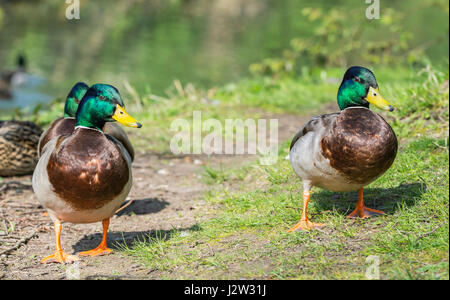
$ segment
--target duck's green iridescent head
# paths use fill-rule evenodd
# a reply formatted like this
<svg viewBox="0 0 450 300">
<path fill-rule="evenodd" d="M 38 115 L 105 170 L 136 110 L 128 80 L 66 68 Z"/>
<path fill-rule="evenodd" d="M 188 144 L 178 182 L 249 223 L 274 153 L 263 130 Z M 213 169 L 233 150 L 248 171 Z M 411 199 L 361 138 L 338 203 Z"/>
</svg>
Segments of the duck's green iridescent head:
<svg viewBox="0 0 450 300">
<path fill-rule="evenodd" d="M 123 101 L 117 89 L 111 85 L 103 84 L 95 84 L 89 88 L 79 105 L 76 115 L 76 126 L 82 126 L 97 129 L 101 131 L 105 123 L 108 122 L 116 121 L 126 126 L 131 127 L 140 128 L 143 126 L 129 115 L 125 110 Z"/>
<path fill-rule="evenodd" d="M 339 88 L 337 99 L 339 107 L 342 110 L 348 108 L 348 107 L 361 106 L 368 108 L 370 103 L 381 109 L 389 111 L 393 111 L 395 109 L 381 96 L 375 76 L 369 69 L 358 66 L 351 67 L 345 72 L 343 80 Z"/>
<path fill-rule="evenodd" d="M 69 118 L 67 117 L 75 118 L 76 113 L 80 102 L 85 94 L 89 88 L 89 87 L 86 83 L 82 82 L 77 82 L 73 87 L 68 95 L 66 99 L 64 110 L 64 117 Z"/>
</svg>

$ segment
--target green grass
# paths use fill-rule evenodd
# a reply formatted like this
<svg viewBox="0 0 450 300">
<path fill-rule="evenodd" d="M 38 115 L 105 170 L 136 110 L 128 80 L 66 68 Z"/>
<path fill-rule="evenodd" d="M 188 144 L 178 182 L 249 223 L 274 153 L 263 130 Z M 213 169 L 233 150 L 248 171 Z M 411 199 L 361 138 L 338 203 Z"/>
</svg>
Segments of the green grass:
<svg viewBox="0 0 450 300">
<path fill-rule="evenodd" d="M 205 213 L 209 219 L 198 224 L 190 230 L 166 232 L 145 241 L 138 241 L 132 246 L 124 246 L 124 252 L 134 257 L 164 278 L 234 279 L 241 278 L 284 279 L 365 279 L 365 273 L 370 264 L 366 259 L 372 255 L 379 257 L 380 279 L 448 279 L 449 209 L 448 95 L 448 70 L 438 71 L 430 68 L 420 73 L 405 70 L 398 79 L 391 73 L 381 73 L 378 80 L 384 94 L 397 109 L 393 114 L 385 115 L 397 133 L 400 143 L 399 153 L 392 167 L 381 177 L 365 189 L 366 205 L 386 211 L 387 215 L 366 220 L 351 220 L 344 218 L 353 208 L 357 197 L 356 193 L 334 193 L 314 187 L 308 213 L 313 221 L 327 223 L 323 229 L 290 234 L 286 231 L 299 220 L 302 185 L 285 158 L 290 140 L 281 145 L 277 165 L 261 166 L 256 162 L 237 168 L 205 169 L 204 178 L 214 189 L 204 196 L 212 209 Z M 321 103 L 337 89 L 336 85 L 313 85 L 314 79 L 303 81 L 290 78 L 276 82 L 272 79 L 257 79 L 240 82 L 232 88 L 225 87 L 216 92 L 222 102 L 232 106 L 238 104 L 281 112 L 304 112 L 319 105 L 305 100 L 298 92 L 316 97 Z M 223 184 L 232 182 L 237 187 L 231 191 L 223 188 Z"/>
</svg>

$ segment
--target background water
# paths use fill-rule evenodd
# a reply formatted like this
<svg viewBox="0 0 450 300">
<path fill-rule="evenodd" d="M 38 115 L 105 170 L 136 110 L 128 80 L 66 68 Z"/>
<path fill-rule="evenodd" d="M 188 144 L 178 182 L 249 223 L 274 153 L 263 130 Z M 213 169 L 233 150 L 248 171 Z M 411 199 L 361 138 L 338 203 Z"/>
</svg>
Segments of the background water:
<svg viewBox="0 0 450 300">
<path fill-rule="evenodd" d="M 0 100 L 0 108 L 4 109 L 48 101 L 57 97 L 64 97 L 75 82 L 84 81 L 90 84 L 100 82 L 114 84 L 122 91 L 126 80 L 140 92 L 150 92 L 161 95 L 178 78 L 183 84 L 189 82 L 201 87 L 206 88 L 248 76 L 248 64 L 281 54 L 292 38 L 306 36 L 314 29 L 301 13 L 303 7 L 316 5 L 326 9 L 334 5 L 360 7 L 363 14 L 367 6 L 364 0 L 335 1 L 269 0 L 135 0 L 120 1 L 102 0 L 81 0 L 81 20 L 66 20 L 65 15 L 66 5 L 64 0 L 30 1 L 0 1 L 0 70 L 14 68 L 17 56 L 21 53 L 26 56 L 32 77 L 25 86 L 14 89 L 12 100 Z M 447 21 L 448 16 L 434 17 L 433 8 L 423 11 L 411 6 L 409 1 L 393 1 L 381 1 L 381 12 L 389 6 L 412 16 L 406 21 L 416 35 L 414 42 L 418 45 L 443 34 L 434 30 Z M 447 39 L 440 45 L 427 49 L 427 55 L 433 59 L 448 55 L 448 28 Z"/>
</svg>

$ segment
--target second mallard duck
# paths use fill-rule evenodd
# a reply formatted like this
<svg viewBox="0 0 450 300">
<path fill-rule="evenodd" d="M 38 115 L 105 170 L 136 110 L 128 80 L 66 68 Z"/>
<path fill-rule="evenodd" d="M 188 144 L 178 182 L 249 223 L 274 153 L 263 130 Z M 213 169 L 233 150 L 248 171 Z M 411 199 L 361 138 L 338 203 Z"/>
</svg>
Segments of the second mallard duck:
<svg viewBox="0 0 450 300">
<path fill-rule="evenodd" d="M 300 221 L 288 231 L 311 229 L 325 225 L 311 222 L 307 217 L 307 208 L 312 186 L 317 186 L 328 190 L 337 192 L 358 190 L 359 196 L 355 210 L 347 217 L 359 217 L 363 218 L 378 214 L 383 214 L 383 212 L 365 207 L 363 197 L 363 187 L 372 182 L 390 168 L 396 156 L 398 144 L 396 136 L 390 125 L 379 115 L 369 110 L 369 103 L 381 109 L 393 112 L 393 107 L 381 96 L 375 76 L 369 69 L 363 67 L 355 66 L 347 70 L 339 89 L 337 99 L 341 112 L 337 113 L 321 115 L 313 118 L 303 126 L 293 139 L 291 144 L 289 156 L 293 170 L 302 179 L 303 185 L 303 209 Z"/>
<path fill-rule="evenodd" d="M 74 130 L 76 121 L 75 120 L 76 113 L 81 100 L 89 88 L 87 84 L 83 82 L 78 82 L 73 87 L 66 98 L 64 109 L 64 116 L 53 121 L 40 137 L 38 147 L 38 156 L 42 152 L 45 145 L 53 138 L 58 136 L 71 134 Z M 103 131 L 107 134 L 114 137 L 122 143 L 131 156 L 132 162 L 134 159 L 134 149 L 125 132 L 119 125 L 113 122 L 107 122 L 104 126 Z"/>
</svg>

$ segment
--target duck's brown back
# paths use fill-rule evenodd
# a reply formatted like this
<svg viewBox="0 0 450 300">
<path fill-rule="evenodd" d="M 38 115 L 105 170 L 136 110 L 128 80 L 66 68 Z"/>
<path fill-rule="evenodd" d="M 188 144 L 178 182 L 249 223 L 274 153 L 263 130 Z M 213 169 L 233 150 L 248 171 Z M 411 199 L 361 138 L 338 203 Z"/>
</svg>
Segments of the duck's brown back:
<svg viewBox="0 0 450 300">
<path fill-rule="evenodd" d="M 331 166 L 352 182 L 356 183 L 367 184 L 374 180 L 384 173 L 392 164 L 396 156 L 398 144 L 396 136 L 390 125 L 379 115 L 366 108 L 346 108 L 338 116 L 328 132 L 321 141 L 322 153 L 325 157 L 329 159 Z"/>
</svg>

